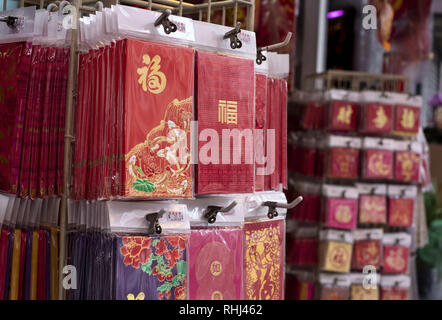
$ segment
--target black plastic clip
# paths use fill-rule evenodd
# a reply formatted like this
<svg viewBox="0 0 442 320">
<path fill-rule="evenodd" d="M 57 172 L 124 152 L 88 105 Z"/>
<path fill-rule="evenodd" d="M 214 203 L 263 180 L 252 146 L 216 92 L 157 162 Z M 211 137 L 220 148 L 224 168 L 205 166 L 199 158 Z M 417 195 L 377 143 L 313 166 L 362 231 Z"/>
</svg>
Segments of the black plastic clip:
<svg viewBox="0 0 442 320">
<path fill-rule="evenodd" d="M 4 22 L 6 23 L 8 27 L 12 28 L 16 28 L 17 27 L 18 17 L 10 16 L 0 16 L 0 22 Z"/>
<path fill-rule="evenodd" d="M 278 212 L 277 212 L 276 208 L 293 209 L 295 207 L 303 201 L 303 198 L 304 197 L 300 196 L 295 199 L 295 200 L 288 204 L 274 202 L 272 201 L 267 201 L 262 203 L 262 206 L 266 206 L 270 208 L 267 215 L 269 219 L 273 219 L 273 218 L 278 216 Z"/>
<path fill-rule="evenodd" d="M 204 216 L 208 221 L 209 224 L 212 224 L 216 222 L 216 217 L 218 212 L 224 213 L 229 211 L 233 209 L 237 204 L 236 200 L 235 202 L 234 200 L 230 205 L 226 207 L 214 206 L 208 206 L 204 212 Z"/>
<path fill-rule="evenodd" d="M 227 32 L 223 37 L 223 39 L 230 39 L 230 47 L 233 49 L 238 49 L 242 47 L 242 42 L 238 39 L 237 35 L 241 32 L 241 22 L 237 22 L 237 24 L 235 28 Z"/>
<path fill-rule="evenodd" d="M 165 33 L 168 34 L 172 33 L 177 31 L 177 26 L 167 18 L 171 15 L 171 11 L 170 9 L 166 9 L 156 20 L 154 23 L 154 26 L 157 27 L 161 24 L 164 28 Z"/>
<path fill-rule="evenodd" d="M 261 47 L 258 47 L 257 52 L 256 63 L 259 65 L 261 65 L 263 61 L 266 61 L 267 60 L 266 56 L 263 55 L 262 52 L 263 51 Z"/>
<path fill-rule="evenodd" d="M 146 214 L 145 218 L 149 223 L 148 235 L 149 234 L 155 234 L 153 233 L 161 234 L 162 230 L 160 223 L 159 225 L 159 220 L 163 215 L 165 212 L 164 208 L 163 210 L 162 208 L 159 212 L 151 213 Z"/>
</svg>

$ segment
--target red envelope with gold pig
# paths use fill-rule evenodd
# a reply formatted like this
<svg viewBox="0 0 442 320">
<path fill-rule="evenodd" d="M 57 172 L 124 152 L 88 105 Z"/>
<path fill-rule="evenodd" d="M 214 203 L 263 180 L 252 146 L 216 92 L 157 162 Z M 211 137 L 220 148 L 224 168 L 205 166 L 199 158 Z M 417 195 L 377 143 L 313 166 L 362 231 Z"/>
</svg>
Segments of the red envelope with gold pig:
<svg viewBox="0 0 442 320">
<path fill-rule="evenodd" d="M 383 244 L 383 265 L 382 272 L 388 274 L 403 274 L 407 273 L 408 267 L 409 258 L 411 241 L 411 236 L 406 233 L 396 233 L 392 234 L 384 234 L 382 242 Z"/>
<path fill-rule="evenodd" d="M 126 39 L 125 81 L 123 121 L 123 132 L 124 136 L 122 149 L 124 160 L 124 164 L 121 170 L 123 191 L 121 195 L 125 197 L 171 198 L 192 197 L 192 173 L 190 159 L 190 127 L 193 115 L 194 50 L 182 47 L 136 40 Z"/>
<path fill-rule="evenodd" d="M 393 149 L 394 142 L 393 140 L 387 139 L 365 138 L 363 142 L 364 155 L 362 172 L 362 176 L 367 179 L 380 179 L 378 180 L 393 179 L 393 165 L 394 161 L 392 147 Z"/>
</svg>

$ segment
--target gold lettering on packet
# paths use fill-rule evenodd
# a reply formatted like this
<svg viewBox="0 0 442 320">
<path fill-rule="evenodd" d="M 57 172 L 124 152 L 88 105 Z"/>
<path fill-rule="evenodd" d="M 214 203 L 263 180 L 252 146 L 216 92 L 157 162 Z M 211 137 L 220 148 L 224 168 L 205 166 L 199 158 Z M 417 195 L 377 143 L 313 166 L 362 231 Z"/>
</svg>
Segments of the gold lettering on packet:
<svg viewBox="0 0 442 320">
<path fill-rule="evenodd" d="M 410 129 L 414 128 L 415 124 L 415 115 L 413 111 L 409 109 L 405 109 L 403 113 L 402 112 L 401 122 L 400 122 L 403 128 Z"/>
<path fill-rule="evenodd" d="M 235 101 L 219 100 L 218 107 L 218 122 L 225 124 L 237 124 L 238 122 L 238 103 Z"/>
<path fill-rule="evenodd" d="M 374 124 L 376 128 L 380 129 L 384 127 L 386 124 L 388 120 L 387 116 L 383 107 L 381 106 L 376 112 L 376 117 L 373 121 Z"/>
<path fill-rule="evenodd" d="M 339 109 L 337 118 L 338 122 L 341 122 L 346 124 L 350 124 L 351 122 L 351 117 L 353 113 L 353 111 L 350 105 L 348 105 L 346 106 L 340 107 Z"/>
<path fill-rule="evenodd" d="M 140 76 L 137 82 L 141 85 L 144 92 L 150 91 L 151 93 L 156 94 L 163 92 L 166 87 L 167 80 L 165 74 L 160 71 L 161 65 L 160 66 L 161 58 L 159 55 L 155 55 L 152 60 L 148 54 L 143 54 L 143 62 L 144 66 L 137 69 L 137 74 Z"/>
</svg>

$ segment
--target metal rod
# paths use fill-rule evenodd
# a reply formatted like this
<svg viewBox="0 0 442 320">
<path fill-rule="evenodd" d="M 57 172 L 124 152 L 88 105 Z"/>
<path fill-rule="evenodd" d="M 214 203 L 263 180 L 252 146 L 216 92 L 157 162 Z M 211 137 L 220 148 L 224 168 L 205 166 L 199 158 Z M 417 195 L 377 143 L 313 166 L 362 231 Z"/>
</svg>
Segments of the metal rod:
<svg viewBox="0 0 442 320">
<path fill-rule="evenodd" d="M 165 9 L 173 9 L 173 7 L 164 5 L 157 4 L 150 1 L 151 3 L 143 1 L 137 0 L 121 0 L 120 3 L 125 4 L 143 7 L 144 8 L 149 8 L 149 10 L 156 9 L 160 9 L 158 10 Z"/>
<path fill-rule="evenodd" d="M 64 172 L 63 183 L 64 187 L 63 194 L 61 201 L 60 218 L 60 231 L 59 264 L 59 300 L 63 299 L 64 295 L 63 284 L 63 273 L 62 271 L 66 263 L 67 241 L 67 234 L 68 208 L 67 204 L 70 190 L 69 185 L 70 185 L 72 161 L 72 151 L 74 116 L 75 97 L 77 68 L 78 59 L 77 52 L 77 41 L 78 29 L 74 27 L 71 31 L 72 36 L 71 36 L 69 68 L 67 88 L 66 107 L 66 118 L 64 144 Z M 80 14 L 81 0 L 74 0 L 74 4 L 76 12 L 77 18 Z"/>
<path fill-rule="evenodd" d="M 211 7 L 212 1 L 210 0 L 208 0 L 207 13 L 207 22 L 209 22 L 210 24 L 211 20 Z"/>
<path fill-rule="evenodd" d="M 183 0 L 180 0 L 179 9 L 179 14 L 178 12 L 179 16 L 182 16 L 183 10 Z"/>
<path fill-rule="evenodd" d="M 7 0 L 4 0 L 3 3 L 3 11 L 6 11 L 7 9 Z"/>
<path fill-rule="evenodd" d="M 149 0 L 149 7 L 148 5 L 149 10 L 152 10 L 152 0 Z"/>
<path fill-rule="evenodd" d="M 225 26 L 226 14 L 226 7 L 222 7 L 222 25 Z"/>
<path fill-rule="evenodd" d="M 202 10 L 199 10 L 199 21 L 202 21 L 202 14 L 203 16 Z"/>
<path fill-rule="evenodd" d="M 261 50 L 264 51 L 270 51 L 275 50 L 282 47 L 287 46 L 290 42 L 292 35 L 292 33 L 290 32 L 288 32 L 284 41 L 279 43 L 267 46 L 262 48 Z"/>
<path fill-rule="evenodd" d="M 237 0 L 235 0 L 234 5 L 234 17 L 233 26 L 236 26 L 237 22 L 238 4 Z"/>
<path fill-rule="evenodd" d="M 251 2 L 244 0 L 222 0 L 224 1 L 220 1 L 212 2 L 211 4 L 212 10 L 222 8 L 222 7 L 231 8 L 235 6 L 235 2 L 238 7 L 243 7 L 252 6 Z M 204 3 L 202 4 L 197 4 L 193 6 L 189 7 L 184 7 L 183 9 L 184 13 L 193 13 L 197 12 L 201 9 L 203 10 L 207 9 L 208 3 Z"/>
<path fill-rule="evenodd" d="M 24 6 L 24 0 L 20 0 L 20 7 L 23 8 Z"/>
<path fill-rule="evenodd" d="M 40 9 L 43 9 L 44 8 L 45 0 L 40 0 Z"/>
<path fill-rule="evenodd" d="M 249 7 L 247 7 L 247 28 L 249 31 L 253 31 L 254 29 L 255 11 L 255 0 L 250 0 L 251 4 L 251 6 Z"/>
</svg>

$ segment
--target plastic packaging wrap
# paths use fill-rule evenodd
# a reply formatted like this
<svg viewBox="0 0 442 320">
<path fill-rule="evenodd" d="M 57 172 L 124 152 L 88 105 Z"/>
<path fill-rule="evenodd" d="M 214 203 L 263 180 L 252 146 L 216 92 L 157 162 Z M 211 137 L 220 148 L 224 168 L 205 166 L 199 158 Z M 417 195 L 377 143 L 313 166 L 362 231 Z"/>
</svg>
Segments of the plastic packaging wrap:
<svg viewBox="0 0 442 320">
<path fill-rule="evenodd" d="M 354 241 L 352 263 L 352 270 L 363 270 L 365 266 L 369 265 L 374 267 L 378 270 L 380 269 L 382 262 L 382 239 L 383 233 L 382 229 L 358 229 L 353 232 L 354 237 Z"/>
<path fill-rule="evenodd" d="M 242 266 L 243 256 L 243 230 L 240 228 L 211 228 L 207 229 L 191 229 L 189 245 L 189 300 L 243 300 L 243 270 Z"/>
<path fill-rule="evenodd" d="M 320 232 L 319 259 L 319 269 L 322 271 L 341 273 L 347 273 L 350 271 L 353 242 L 353 236 L 351 232 L 332 230 L 324 230 Z"/>
<path fill-rule="evenodd" d="M 357 187 L 359 191 L 359 223 L 364 225 L 369 224 L 386 224 L 387 220 L 387 186 L 380 184 L 359 184 L 358 182 Z"/>
<path fill-rule="evenodd" d="M 285 254 L 285 220 L 286 210 L 282 208 L 276 208 L 278 215 L 274 218 L 268 219 L 268 209 L 262 205 L 265 201 L 270 201 L 283 204 L 287 203 L 285 196 L 282 192 L 262 192 L 249 196 L 247 200 L 247 205 L 246 222 L 244 225 L 244 299 L 249 300 L 284 300 Z"/>
<path fill-rule="evenodd" d="M 394 174 L 393 169 L 394 161 L 393 152 L 395 141 L 390 139 L 364 138 L 363 141 L 363 149 L 362 172 L 362 176 L 364 179 L 377 180 L 391 180 Z"/>
<path fill-rule="evenodd" d="M 359 108 L 358 101 L 359 103 L 359 94 L 355 92 L 333 89 L 325 92 L 324 96 L 327 106 L 325 125 L 329 132 L 356 132 Z"/>
<path fill-rule="evenodd" d="M 252 59 L 237 58 L 199 51 L 197 55 L 197 90 L 198 134 L 199 138 L 198 149 L 199 160 L 197 168 L 198 181 L 197 186 L 197 194 L 238 193 L 249 193 L 254 191 L 254 152 L 253 148 L 254 110 L 254 67 Z"/>
<path fill-rule="evenodd" d="M 381 93 L 374 91 L 363 91 L 361 95 L 360 119 L 359 132 L 364 134 L 385 135 L 391 134 L 393 132 L 394 110 L 394 103 L 393 96 L 388 93 Z"/>
<path fill-rule="evenodd" d="M 388 225 L 395 227 L 410 227 L 413 225 L 415 208 L 415 200 L 417 196 L 417 186 L 404 186 L 388 185 Z"/>
<path fill-rule="evenodd" d="M 328 150 L 326 164 L 326 170 L 328 178 L 351 179 L 357 179 L 359 175 L 359 159 L 361 144 L 361 139 L 355 138 L 336 136 L 331 136 L 327 139 L 328 145 Z"/>
<path fill-rule="evenodd" d="M 409 258 L 411 242 L 411 236 L 406 233 L 394 233 L 390 234 L 384 234 L 382 242 L 383 244 L 383 265 L 382 272 L 385 274 L 403 274 L 407 273 L 409 264 Z"/>
<path fill-rule="evenodd" d="M 329 228 L 346 229 L 352 230 L 356 228 L 358 211 L 358 197 L 359 193 L 357 188 L 328 185 L 323 185 L 322 192 L 323 197 L 322 204 L 323 202 L 322 211 L 322 217 L 321 221 Z"/>
<path fill-rule="evenodd" d="M 409 289 L 411 284 L 411 280 L 409 276 L 401 275 L 399 276 L 382 276 L 380 283 L 381 287 L 381 300 L 409 300 L 408 295 Z"/>
<path fill-rule="evenodd" d="M 350 294 L 350 284 L 351 284 L 349 275 L 334 275 L 322 273 L 319 276 L 319 300 L 349 300 Z"/>
</svg>

